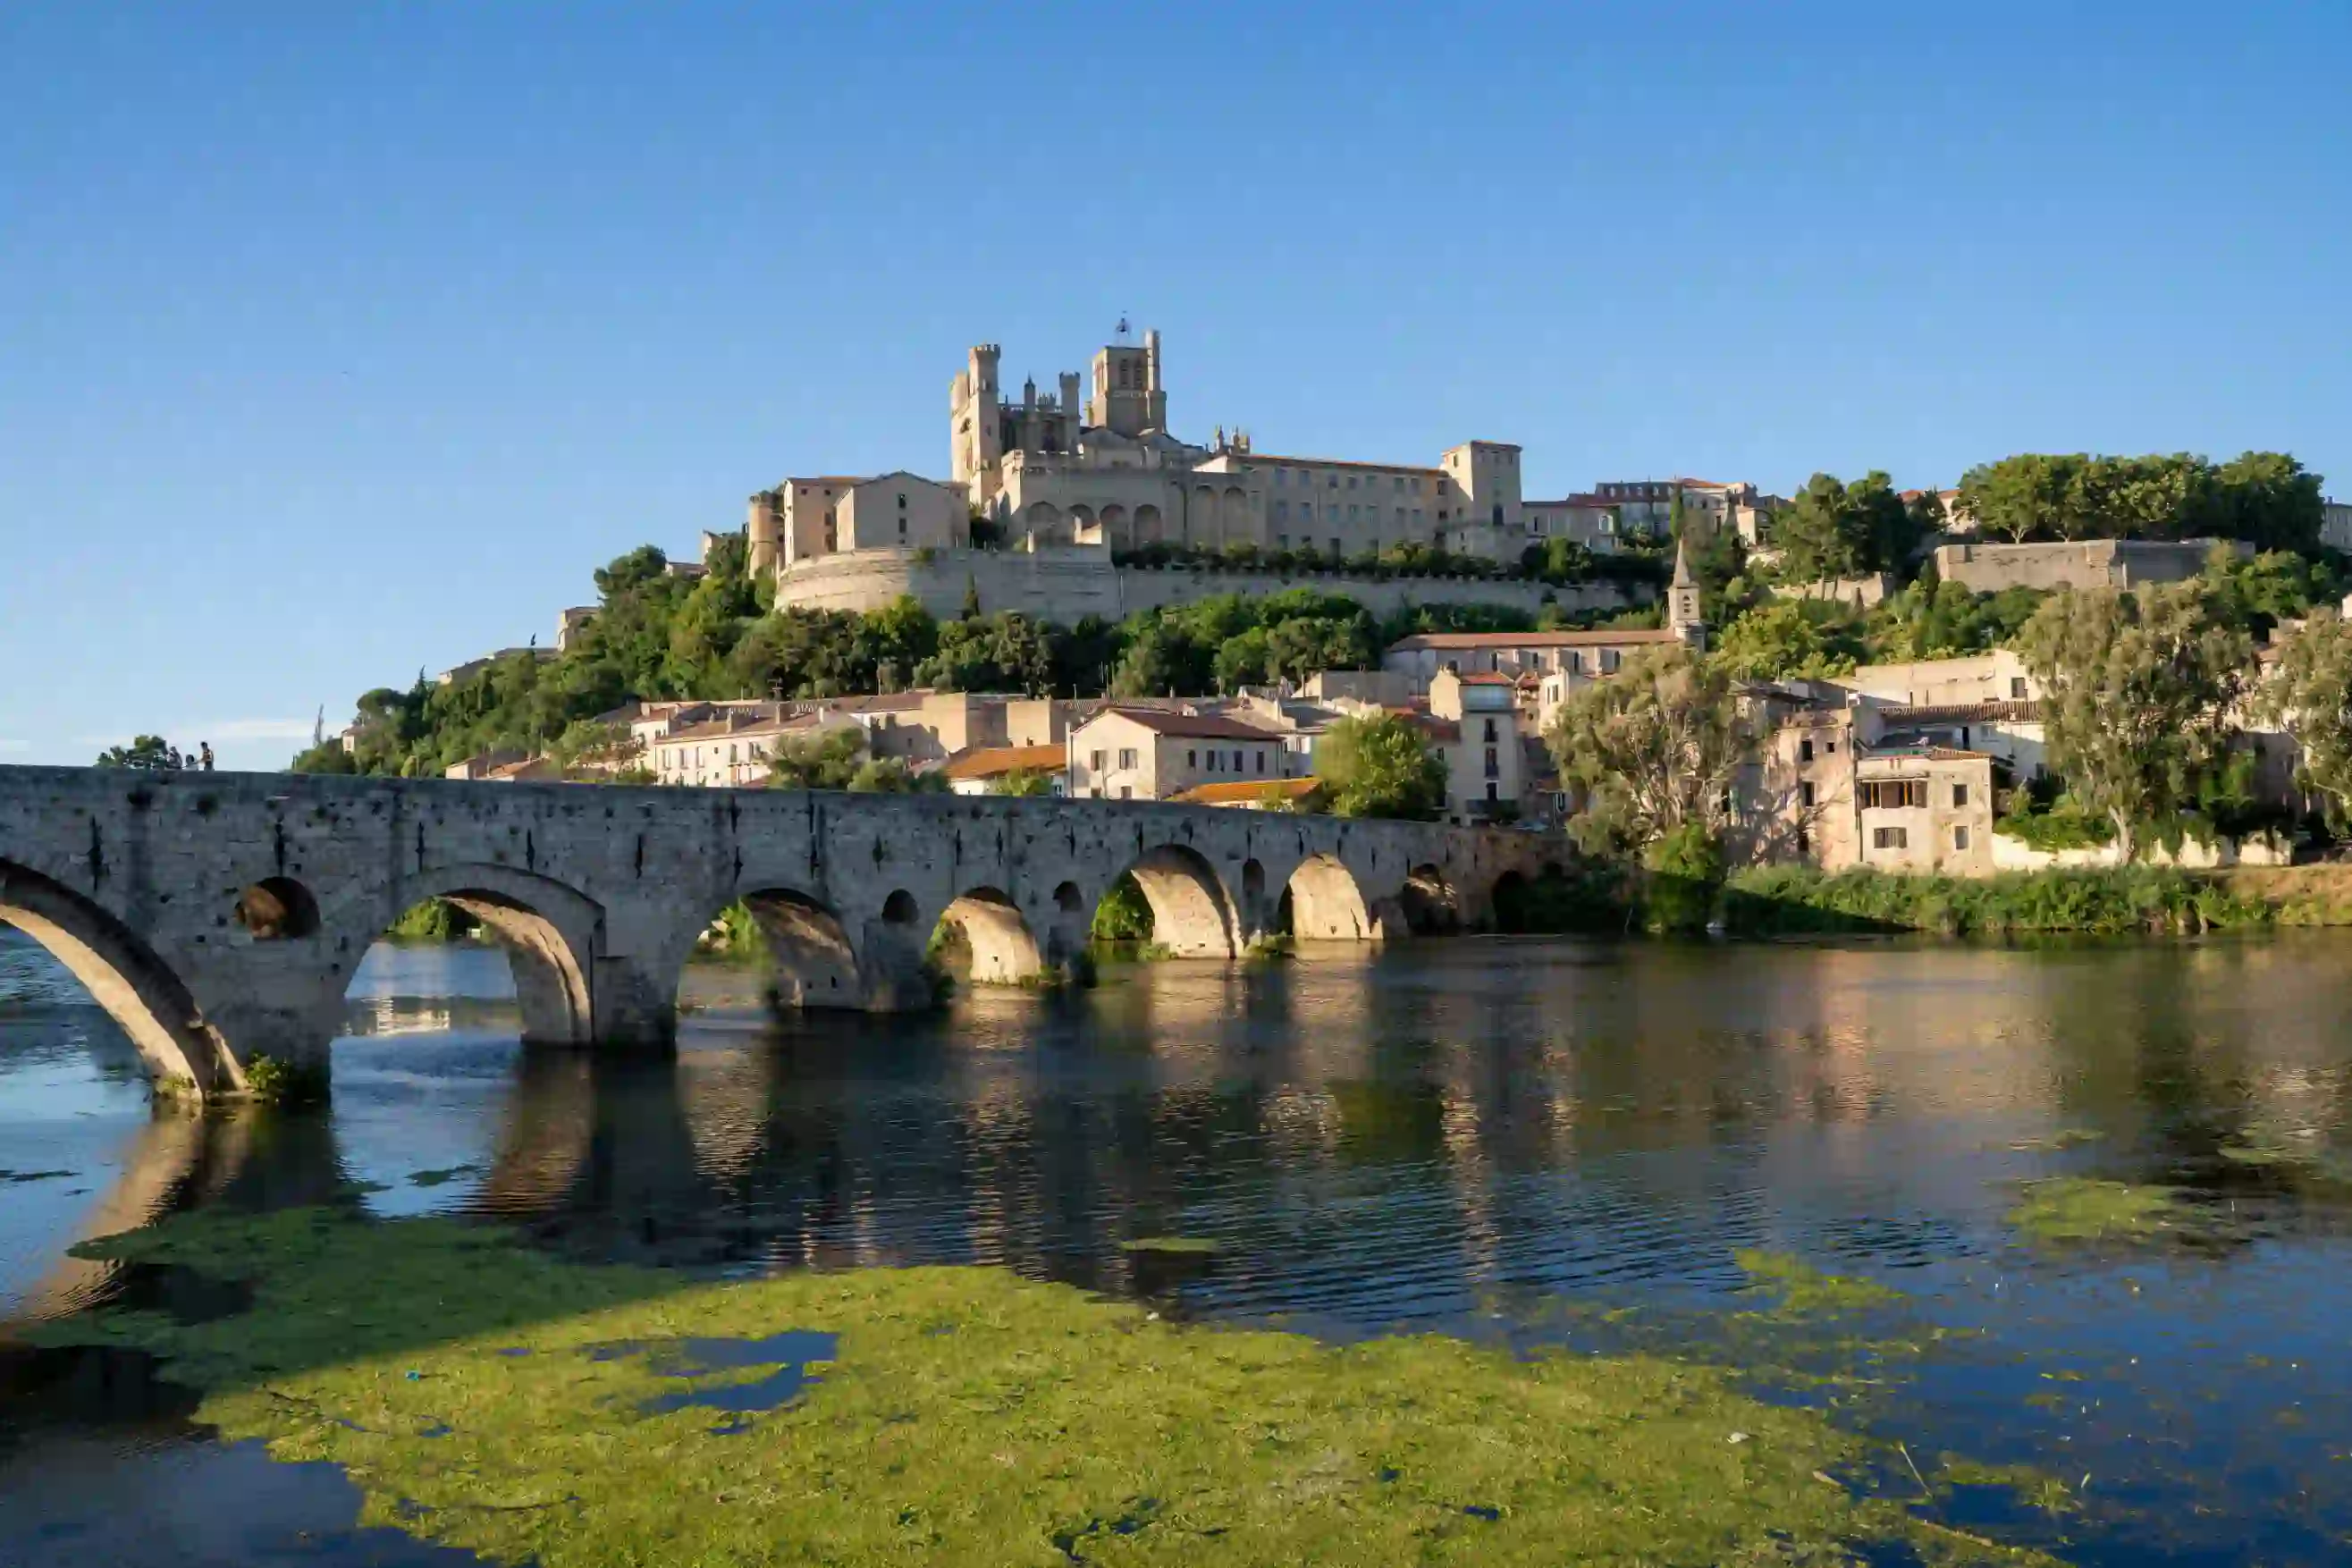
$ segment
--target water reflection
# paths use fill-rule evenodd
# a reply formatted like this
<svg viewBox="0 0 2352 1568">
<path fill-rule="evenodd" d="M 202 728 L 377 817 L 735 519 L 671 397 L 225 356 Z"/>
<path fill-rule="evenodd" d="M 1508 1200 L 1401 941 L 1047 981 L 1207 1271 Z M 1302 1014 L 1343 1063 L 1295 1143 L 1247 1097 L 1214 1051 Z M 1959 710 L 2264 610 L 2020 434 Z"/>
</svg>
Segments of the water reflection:
<svg viewBox="0 0 2352 1568">
<path fill-rule="evenodd" d="M 1771 1247 L 1895 1283 L 1949 1331 L 1882 1418 L 1919 1446 L 2098 1476 L 2080 1561 L 2195 1556 L 2321 1561 L 2352 1522 L 2352 1413 L 2309 1396 L 2347 1371 L 2334 1305 L 2352 1285 L 2344 1204 L 2352 1041 L 2341 1014 L 2352 943 L 2287 940 L 2251 944 L 2050 948 L 1598 948 L 1486 941 L 1244 969 L 1182 963 L 1117 970 L 1086 995 L 975 993 L 941 1017 L 766 1019 L 751 972 L 697 972 L 675 1059 L 522 1049 L 503 960 L 466 946 L 370 956 L 323 1117 L 127 1118 L 100 1021 L 68 997 L 0 1003 L 0 1113 L 13 1169 L 67 1169 L 88 1192 L 38 1223 L 0 1220 L 0 1284 L 20 1314 L 65 1311 L 142 1285 L 62 1258 L 64 1246 L 180 1206 L 322 1203 L 494 1216 L 576 1256 L 733 1272 L 936 1261 L 999 1264 L 1211 1319 L 1289 1321 L 1342 1335 L 1407 1327 L 1538 1341 L 1567 1332 L 1560 1304 L 1632 1305 L 1651 1315 L 1743 1308 L 1737 1249 Z M 2004 1222 L 2021 1181 L 2062 1173 L 2176 1185 L 2234 1219 L 2211 1247 L 2049 1253 L 2022 1244 Z M 1124 1244 L 1169 1236 L 1214 1242 L 1213 1253 L 1172 1256 Z"/>
</svg>

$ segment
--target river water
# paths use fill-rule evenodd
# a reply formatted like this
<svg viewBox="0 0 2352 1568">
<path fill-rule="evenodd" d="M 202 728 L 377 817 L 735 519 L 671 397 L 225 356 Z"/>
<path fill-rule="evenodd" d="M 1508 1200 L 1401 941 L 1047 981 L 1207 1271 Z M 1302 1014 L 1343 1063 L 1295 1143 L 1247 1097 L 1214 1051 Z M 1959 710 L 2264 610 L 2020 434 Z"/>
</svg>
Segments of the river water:
<svg viewBox="0 0 2352 1568">
<path fill-rule="evenodd" d="M 2352 1562 L 2352 943 L 2336 938 L 2011 949 L 1889 944 L 1671 947 L 1476 938 L 1238 969 L 1183 963 L 1116 967 L 1085 994 L 971 994 L 936 1017 L 764 1019 L 747 971 L 697 971 L 674 1062 L 522 1051 L 504 959 L 476 944 L 374 950 L 356 981 L 330 1111 L 271 1116 L 156 1117 L 122 1037 L 37 948 L 0 933 L 0 1312 L 18 1324 L 176 1289 L 65 1256 L 71 1243 L 193 1206 L 355 1202 L 383 1216 L 449 1213 L 509 1222 L 565 1254 L 728 1272 L 934 1261 L 993 1263 L 1213 1321 L 1273 1323 L 1341 1337 L 1429 1329 L 1528 1347 L 1605 1330 L 1646 1348 L 1721 1358 L 1714 1326 L 1754 1307 L 1737 1254 L 1756 1247 L 1899 1289 L 1916 1347 L 1846 1418 L 1916 1455 L 2033 1467 L 2064 1483 L 2068 1506 L 2044 1512 L 2001 1488 L 1952 1489 L 1936 1517 L 2084 1563 Z M 0 1328 L 0 1563 L 442 1564 L 472 1558 L 353 1522 L 358 1494 L 329 1466 L 283 1465 L 191 1426 L 193 1402 L 131 1356 L 9 1349 Z M 2053 1244 L 2011 1223 L 2026 1184 L 2067 1176 L 2168 1185 L 2193 1222 L 2141 1238 Z M 1218 1243 L 1213 1259 L 1135 1252 L 1121 1242 L 1174 1234 Z"/>
</svg>

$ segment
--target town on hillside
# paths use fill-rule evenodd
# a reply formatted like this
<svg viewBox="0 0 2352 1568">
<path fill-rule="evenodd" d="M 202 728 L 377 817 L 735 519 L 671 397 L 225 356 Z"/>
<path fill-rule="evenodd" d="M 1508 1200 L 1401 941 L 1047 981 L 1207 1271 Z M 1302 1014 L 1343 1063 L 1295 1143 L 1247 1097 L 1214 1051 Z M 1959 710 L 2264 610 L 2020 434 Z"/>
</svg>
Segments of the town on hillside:
<svg viewBox="0 0 2352 1568">
<path fill-rule="evenodd" d="M 562 610 L 551 646 L 508 649 L 362 699 L 356 719 L 297 765 L 501 781 L 617 781 L 728 789 L 778 784 L 1160 801 L 1258 810 L 1371 812 L 1552 831 L 1622 810 L 1643 759 L 1612 753 L 1602 730 L 1632 721 L 1608 689 L 1637 671 L 1654 705 L 1693 702 L 1730 737 L 1728 760 L 1667 758 L 1679 805 L 1646 830 L 1699 820 L 1739 859 L 1965 875 L 2128 857 L 2136 820 L 2158 822 L 2162 854 L 2190 860 L 2278 858 L 2322 797 L 2290 712 L 2255 700 L 2298 627 L 2340 621 L 2352 514 L 2288 457 L 2011 457 L 1970 471 L 1956 488 L 1896 492 L 1884 475 L 1815 479 L 1795 497 L 1699 479 L 1609 480 L 1552 500 L 1524 496 L 1518 445 L 1467 439 L 1426 464 L 1273 455 L 1237 425 L 1196 444 L 1171 433 L 1161 335 L 1122 325 L 1087 371 L 1005 390 L 997 344 L 975 346 L 950 387 L 950 477 L 795 475 L 752 495 L 742 531 L 704 532 L 697 563 L 642 550 L 599 573 L 600 604 Z M 2057 646 L 2051 599 L 2074 594 L 2132 602 L 2184 594 L 2246 645 L 2179 726 L 2216 739 L 2168 798 L 2133 798 L 2061 764 L 2074 752 L 2047 728 L 2099 672 Z M 1419 761 L 1405 784 L 1360 782 L 1382 738 L 1406 735 Z M 1658 696 L 1670 671 L 1713 671 L 1700 697 Z M 2189 841 L 2159 825 L 2188 814 Z"/>
</svg>

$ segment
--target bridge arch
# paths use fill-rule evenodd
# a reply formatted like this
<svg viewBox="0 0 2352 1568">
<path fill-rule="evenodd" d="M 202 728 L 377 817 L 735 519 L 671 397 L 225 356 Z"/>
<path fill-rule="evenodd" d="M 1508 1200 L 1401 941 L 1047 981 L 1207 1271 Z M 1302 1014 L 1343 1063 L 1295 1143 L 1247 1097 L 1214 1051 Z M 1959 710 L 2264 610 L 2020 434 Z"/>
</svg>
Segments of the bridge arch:
<svg viewBox="0 0 2352 1568">
<path fill-rule="evenodd" d="M 1179 957 L 1234 958 L 1239 952 L 1242 925 L 1232 897 L 1213 865 L 1202 853 L 1187 846 L 1168 844 L 1146 850 L 1124 868 L 1124 874 L 1132 877 L 1150 907 L 1153 919 L 1152 942 Z M 1115 876 L 1108 886 L 1117 886 Z"/>
<path fill-rule="evenodd" d="M 1377 939 L 1381 933 L 1353 873 L 1334 855 L 1319 853 L 1302 860 L 1289 879 L 1284 895 L 1290 907 L 1290 932 L 1297 940 L 1360 942 Z"/>
<path fill-rule="evenodd" d="M 193 996 L 173 969 L 102 906 L 28 867 L 0 858 L 0 921 L 18 928 L 61 963 L 128 1036 L 150 1070 L 161 1082 L 183 1084 L 200 1096 L 242 1089 L 242 1069 L 217 1028 L 205 1021 Z"/>
<path fill-rule="evenodd" d="M 1023 984 L 1040 979 L 1045 971 L 1045 958 L 1031 928 L 1014 901 L 995 887 L 982 887 L 965 890 L 950 900 L 941 912 L 932 946 L 950 969 L 973 984 Z"/>
<path fill-rule="evenodd" d="M 793 886 L 773 885 L 740 895 L 765 945 L 770 971 L 770 997 L 776 1005 L 803 1009 L 859 1008 L 865 1005 L 865 988 L 857 951 L 842 919 L 827 902 Z"/>
<path fill-rule="evenodd" d="M 474 864 L 434 868 L 404 877 L 394 886 L 358 894 L 319 916 L 332 950 L 333 1007 L 340 1009 L 344 991 L 363 952 L 408 910 L 429 900 L 441 899 L 488 930 L 509 958 L 527 1044 L 585 1044 L 596 1037 L 593 976 L 604 916 L 598 903 L 561 881 L 502 865 Z"/>
<path fill-rule="evenodd" d="M 1412 867 L 1398 900 L 1408 928 L 1416 934 L 1437 934 L 1458 930 L 1463 921 L 1458 892 L 1443 868 L 1433 864 L 1422 864 Z"/>
</svg>

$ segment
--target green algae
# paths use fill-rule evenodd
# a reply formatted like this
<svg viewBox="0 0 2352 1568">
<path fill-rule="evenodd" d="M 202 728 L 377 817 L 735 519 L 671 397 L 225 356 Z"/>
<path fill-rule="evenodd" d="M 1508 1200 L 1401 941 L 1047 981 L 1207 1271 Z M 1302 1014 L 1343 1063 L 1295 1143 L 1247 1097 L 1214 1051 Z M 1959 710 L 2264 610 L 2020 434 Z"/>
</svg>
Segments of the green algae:
<svg viewBox="0 0 2352 1568">
<path fill-rule="evenodd" d="M 2021 1201 L 2008 1212 L 2008 1224 L 2030 1238 L 2046 1244 L 2142 1241 L 2189 1231 L 2190 1219 L 2175 1188 L 2078 1177 L 2059 1177 L 2027 1184 Z"/>
<path fill-rule="evenodd" d="M 1873 1281 L 1823 1272 L 1789 1253 L 1744 1248 L 1735 1254 L 1735 1261 L 1752 1281 L 1748 1290 L 1775 1296 L 1780 1312 L 1793 1316 L 1823 1316 L 1889 1306 L 1905 1300 L 1901 1292 Z"/>
<path fill-rule="evenodd" d="M 1867 1468 L 1875 1450 L 1816 1413 L 1743 1394 L 1732 1372 L 1652 1355 L 1514 1357 L 1444 1336 L 1399 1337 L 1339 1347 L 1291 1333 L 1171 1326 L 1136 1308 L 984 1268 L 877 1268 L 709 1284 L 652 1270 L 570 1264 L 521 1247 L 504 1234 L 435 1219 L 370 1224 L 319 1210 L 259 1216 L 194 1214 L 89 1248 L 110 1258 L 178 1265 L 251 1287 L 248 1310 L 194 1324 L 150 1312 L 104 1311 L 44 1326 L 47 1342 L 139 1346 L 205 1394 L 198 1417 L 287 1461 L 334 1461 L 363 1489 L 363 1518 L 504 1560 L 557 1568 L 627 1562 L 1036 1564 L 1486 1563 L 1847 1562 L 1858 1542 L 1903 1538 L 1931 1562 L 2041 1560 L 1935 1527 L 1822 1478 Z M 609 1353 L 612 1347 L 691 1340 L 759 1342 L 793 1332 L 835 1335 L 837 1348 L 791 1403 L 714 1426 L 710 1408 L 647 1408 L 679 1385 L 647 1356 Z"/>
</svg>

